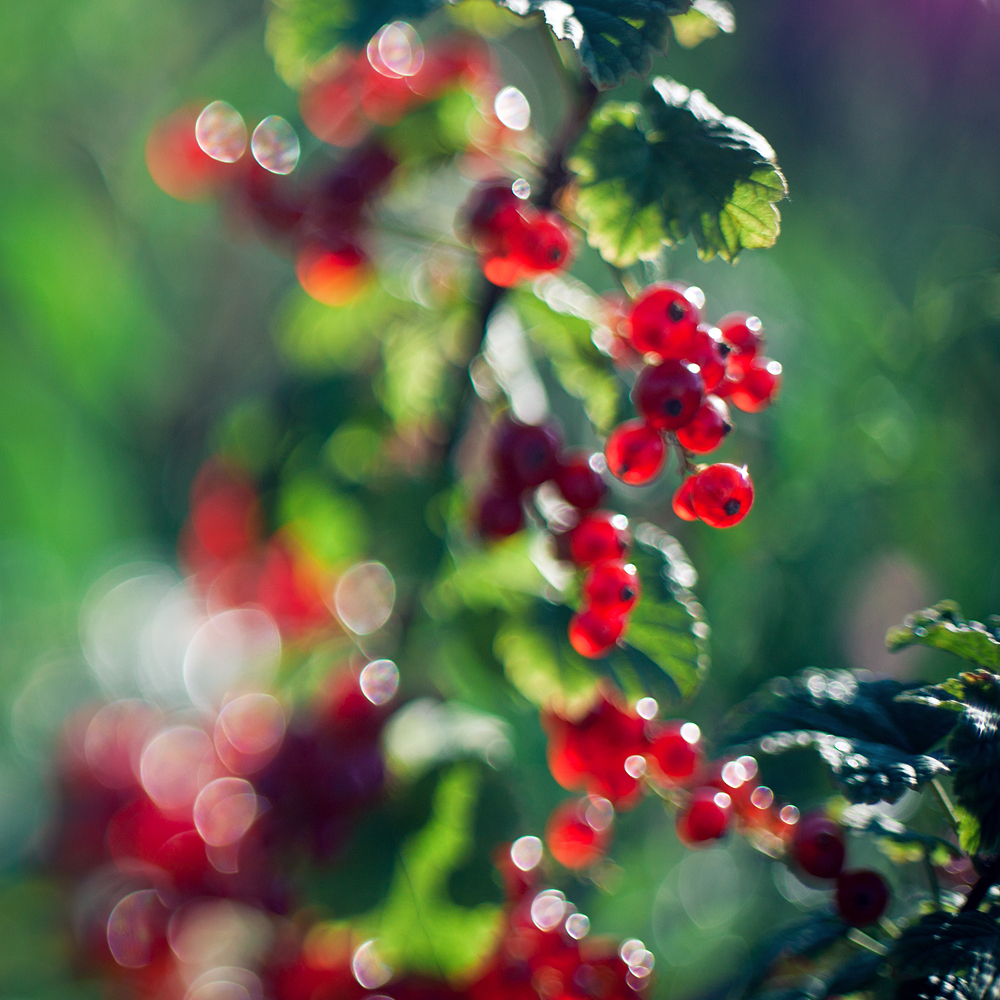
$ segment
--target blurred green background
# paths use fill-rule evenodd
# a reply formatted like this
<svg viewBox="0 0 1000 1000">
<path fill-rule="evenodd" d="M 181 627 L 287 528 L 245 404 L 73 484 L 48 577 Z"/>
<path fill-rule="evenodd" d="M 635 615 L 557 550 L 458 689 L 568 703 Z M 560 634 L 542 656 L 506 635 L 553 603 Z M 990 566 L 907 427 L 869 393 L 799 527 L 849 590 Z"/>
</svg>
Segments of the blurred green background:
<svg viewBox="0 0 1000 1000">
<path fill-rule="evenodd" d="M 675 46 L 660 67 L 755 127 L 772 142 L 790 184 L 777 248 L 747 253 L 737 266 L 699 263 L 687 246 L 668 256 L 668 273 L 704 287 L 714 316 L 742 308 L 763 317 L 772 355 L 785 366 L 781 403 L 760 417 L 743 418 L 720 458 L 750 462 L 757 487 L 757 506 L 742 527 L 724 533 L 678 523 L 669 513 L 670 482 L 645 501 L 689 548 L 712 627 L 713 674 L 690 714 L 704 724 L 770 676 L 815 665 L 937 675 L 944 668 L 930 653 L 888 658 L 881 645 L 885 629 L 915 607 L 950 596 L 975 618 L 1000 608 L 1000 9 L 979 0 L 829 0 L 822 4 L 766 0 L 736 3 L 738 30 L 689 52 Z M 39 927 L 58 924 L 55 902 L 21 876 L 45 808 L 46 761 L 58 722 L 91 689 L 76 636 L 79 605 L 89 585 L 106 568 L 139 555 L 171 559 L 190 479 L 225 414 L 242 399 L 273 399 L 292 379 L 275 346 L 273 325 L 294 282 L 291 264 L 222 223 L 213 206 L 174 203 L 153 185 L 143 163 L 143 143 L 153 122 L 182 103 L 224 98 L 252 119 L 279 113 L 297 122 L 295 94 L 278 79 L 263 44 L 265 11 L 250 0 L 33 0 L 0 13 L 0 537 L 0 706 L 7 721 L 0 742 L 0 858 L 9 873 L 0 894 L 0 976 L 0 996 L 56 995 L 64 970 L 44 932 L 12 915 L 35 908 Z M 741 843 L 684 858 L 654 806 L 625 819 L 616 846 L 618 889 L 591 908 L 598 927 L 656 939 L 663 991 L 687 995 L 727 958 L 739 959 L 756 910 L 740 906 L 769 875 L 770 862 Z M 559 797 L 542 769 L 540 735 L 524 773 L 547 806 Z M 531 81 L 539 46 L 513 37 L 519 74 Z M 609 286 L 595 256 L 584 254 L 576 272 L 599 288 Z"/>
</svg>

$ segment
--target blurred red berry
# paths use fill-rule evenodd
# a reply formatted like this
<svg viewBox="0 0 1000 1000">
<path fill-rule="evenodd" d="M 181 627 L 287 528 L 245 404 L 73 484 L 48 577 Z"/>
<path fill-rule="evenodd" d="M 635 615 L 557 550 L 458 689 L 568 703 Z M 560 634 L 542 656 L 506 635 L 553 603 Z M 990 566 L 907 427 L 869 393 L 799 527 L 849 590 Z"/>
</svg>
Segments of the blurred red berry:
<svg viewBox="0 0 1000 1000">
<path fill-rule="evenodd" d="M 675 430 L 689 423 L 694 417 L 702 401 L 704 388 L 702 376 L 680 361 L 669 359 L 657 365 L 646 366 L 640 374 L 635 384 L 632 395 L 637 411 L 649 425 L 660 430 Z"/>
<path fill-rule="evenodd" d="M 726 358 L 729 353 L 729 347 L 722 341 L 717 329 L 703 325 L 698 327 L 689 347 L 686 351 L 683 360 L 690 364 L 698 365 L 706 394 L 712 392 L 726 375 Z"/>
<path fill-rule="evenodd" d="M 676 826 L 679 839 L 687 846 L 720 839 L 727 833 L 732 817 L 732 801 L 729 795 L 714 788 L 698 788 L 693 794 L 687 807 L 677 815 Z"/>
<path fill-rule="evenodd" d="M 746 469 L 727 463 L 720 463 L 706 467 L 695 476 L 690 493 L 691 507 L 696 516 L 712 527 L 725 528 L 738 524 L 746 515 L 752 506 L 754 498 L 753 484 Z"/>
<path fill-rule="evenodd" d="M 712 451 L 720 445 L 732 428 L 729 418 L 729 411 L 724 401 L 713 395 L 708 395 L 704 399 L 694 417 L 689 423 L 677 430 L 677 440 L 685 449 L 696 454 L 704 454 Z"/>
<path fill-rule="evenodd" d="M 598 563 L 591 568 L 583 583 L 583 597 L 593 610 L 606 617 L 619 617 L 628 613 L 636 603 L 641 591 L 639 576 L 634 565 L 611 560 L 607 560 Z"/>
<path fill-rule="evenodd" d="M 717 325 L 723 340 L 732 347 L 729 362 L 735 364 L 738 370 L 742 370 L 757 354 L 763 342 L 762 324 L 758 318 L 745 313 L 736 312 L 728 314 L 721 319 Z"/>
<path fill-rule="evenodd" d="M 624 631 L 626 622 L 623 617 L 608 615 L 594 609 L 586 608 L 573 616 L 570 622 L 568 632 L 570 643 L 576 652 L 587 658 L 597 658 L 605 655 L 612 650 Z"/>
<path fill-rule="evenodd" d="M 580 510 L 590 510 L 596 508 L 608 490 L 601 476 L 590 463 L 589 455 L 576 455 L 561 460 L 555 478 L 558 488 L 566 501 Z"/>
<path fill-rule="evenodd" d="M 665 459 L 665 446 L 660 432 L 642 419 L 623 422 L 609 434 L 605 444 L 605 456 L 610 471 L 620 480 L 631 485 L 645 485 L 652 481 L 662 470 Z"/>
<path fill-rule="evenodd" d="M 868 870 L 857 870 L 849 872 L 842 872 L 837 878 L 835 895 L 838 910 L 845 921 L 853 926 L 863 926 L 876 922 L 884 912 L 889 902 L 889 890 L 885 881 L 878 873 Z"/>
<path fill-rule="evenodd" d="M 590 801 L 586 798 L 562 803 L 550 815 L 545 832 L 545 842 L 552 856 L 565 867 L 576 870 L 588 867 L 605 855 L 610 839 L 610 827 L 606 824 L 599 829 L 586 820 Z"/>
<path fill-rule="evenodd" d="M 511 536 L 523 528 L 525 521 L 522 503 L 518 495 L 495 486 L 480 498 L 477 515 L 477 527 L 480 535 L 487 539 L 498 539 Z"/>
<path fill-rule="evenodd" d="M 780 363 L 766 358 L 757 358 L 744 371 L 741 378 L 732 386 L 731 397 L 733 404 L 743 411 L 753 413 L 760 412 L 770 406 L 780 392 L 782 379 L 781 375 L 782 369 Z"/>
<path fill-rule="evenodd" d="M 631 541 L 627 518 L 623 515 L 608 511 L 594 511 L 583 516 L 580 521 L 569 533 L 569 547 L 572 560 L 579 566 L 590 566 L 602 560 L 613 560 L 622 558 L 628 551 Z"/>
<path fill-rule="evenodd" d="M 502 486 L 511 493 L 535 488 L 558 475 L 558 457 L 561 441 L 557 430 L 551 425 L 530 425 L 522 423 L 508 414 L 498 420 L 492 443 L 493 462 Z"/>
<path fill-rule="evenodd" d="M 817 878 L 826 879 L 836 878 L 842 869 L 845 857 L 844 833 L 840 825 L 822 814 L 815 814 L 801 819 L 796 827 L 792 843 L 792 851 L 795 861 L 803 871 Z"/>
<path fill-rule="evenodd" d="M 696 521 L 698 517 L 691 504 L 691 493 L 696 477 L 692 475 L 685 478 L 675 492 L 672 501 L 672 508 L 675 514 L 684 521 Z"/>
<path fill-rule="evenodd" d="M 700 738 L 697 727 L 692 724 L 681 721 L 672 721 L 665 724 L 655 732 L 649 753 L 657 766 L 659 775 L 671 783 L 682 784 L 692 777 L 700 766 L 703 755 Z"/>
<path fill-rule="evenodd" d="M 672 283 L 663 283 L 650 286 L 635 299 L 629 320 L 630 338 L 633 345 L 641 354 L 654 353 L 663 358 L 681 359 L 691 344 L 700 321 L 699 309 L 685 297 L 683 287 Z"/>
</svg>

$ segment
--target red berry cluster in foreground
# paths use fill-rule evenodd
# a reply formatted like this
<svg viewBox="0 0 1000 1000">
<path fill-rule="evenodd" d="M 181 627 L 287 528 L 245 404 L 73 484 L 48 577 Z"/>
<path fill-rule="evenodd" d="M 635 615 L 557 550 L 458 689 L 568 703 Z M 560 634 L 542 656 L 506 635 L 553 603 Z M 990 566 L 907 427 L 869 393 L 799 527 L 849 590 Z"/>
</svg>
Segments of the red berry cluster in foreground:
<svg viewBox="0 0 1000 1000">
<path fill-rule="evenodd" d="M 480 255 L 480 266 L 486 278 L 494 284 L 503 287 L 511 287 L 544 274 L 566 269 L 573 260 L 573 245 L 569 227 L 558 212 L 548 209 L 539 209 L 514 194 L 511 180 L 480 187 L 471 197 L 465 211 L 469 239 Z"/>
<path fill-rule="evenodd" d="M 677 448 L 686 472 L 691 456 L 713 452 L 732 429 L 726 397 L 746 412 L 758 412 L 771 403 L 780 389 L 780 364 L 758 356 L 764 340 L 759 319 L 742 314 L 729 314 L 715 327 L 701 323 L 700 292 L 672 282 L 647 287 L 615 322 L 617 334 L 629 347 L 611 351 L 620 360 L 642 361 L 631 396 L 639 418 L 619 424 L 606 439 L 605 454 L 610 471 L 625 483 L 642 486 L 653 481 L 663 469 L 667 458 L 667 435 Z M 682 486 L 683 502 L 674 502 L 680 517 L 701 519 L 715 527 L 729 527 L 743 519 L 753 502 L 753 488 L 746 471 L 726 464 L 704 468 L 705 477 L 697 483 L 686 481 Z"/>
</svg>

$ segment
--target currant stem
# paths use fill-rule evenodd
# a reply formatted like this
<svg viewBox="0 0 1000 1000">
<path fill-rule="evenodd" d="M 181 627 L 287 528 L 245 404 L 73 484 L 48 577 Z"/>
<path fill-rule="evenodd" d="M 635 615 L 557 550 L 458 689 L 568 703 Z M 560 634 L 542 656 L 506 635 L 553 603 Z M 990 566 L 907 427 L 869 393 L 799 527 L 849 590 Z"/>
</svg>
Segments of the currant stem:
<svg viewBox="0 0 1000 1000">
<path fill-rule="evenodd" d="M 939 779 L 936 777 L 931 779 L 930 786 L 937 797 L 953 831 L 957 834 L 959 832 L 960 820 L 950 799 Z"/>
<path fill-rule="evenodd" d="M 940 887 L 936 873 L 931 858 L 930 852 L 925 849 L 923 861 L 928 880 L 929 886 L 936 909 L 941 909 L 941 904 Z"/>
<path fill-rule="evenodd" d="M 888 947 L 857 928 L 851 928 L 846 935 L 846 939 L 857 946 L 883 957 L 888 955 L 889 951 Z"/>
</svg>

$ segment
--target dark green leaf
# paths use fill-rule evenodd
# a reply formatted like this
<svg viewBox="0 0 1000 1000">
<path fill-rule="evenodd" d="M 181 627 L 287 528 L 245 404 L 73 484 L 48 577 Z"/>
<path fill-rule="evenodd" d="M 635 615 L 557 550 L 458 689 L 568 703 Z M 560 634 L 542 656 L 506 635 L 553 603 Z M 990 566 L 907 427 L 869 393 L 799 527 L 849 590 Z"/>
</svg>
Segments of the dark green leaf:
<svg viewBox="0 0 1000 1000">
<path fill-rule="evenodd" d="M 621 385 L 611 361 L 597 349 L 592 338 L 592 323 L 597 317 L 586 315 L 595 309 L 592 294 L 561 279 L 551 278 L 537 282 L 533 290 L 523 289 L 515 293 L 514 301 L 527 336 L 541 348 L 555 375 L 567 392 L 583 401 L 587 415 L 599 432 L 606 432 L 617 417 Z"/>
<path fill-rule="evenodd" d="M 938 707 L 897 700 L 896 696 L 915 687 L 892 680 L 860 681 L 850 672 L 810 670 L 791 680 L 780 678 L 736 712 L 729 725 L 732 735 L 725 741 L 732 746 L 754 742 L 765 752 L 776 753 L 796 748 L 815 747 L 831 769 L 844 794 L 853 802 L 895 801 L 906 789 L 915 788 L 948 769 L 945 758 L 925 753 L 947 734 L 954 724 L 954 714 Z"/>
<path fill-rule="evenodd" d="M 926 1000 L 983 1000 L 987 997 L 995 997 L 1000 989 L 1000 927 L 994 914 L 972 911 L 956 913 L 937 912 L 926 915 L 899 938 L 889 959 L 899 984 L 897 997 Z"/>
<path fill-rule="evenodd" d="M 658 254 L 663 244 L 673 245 L 691 234 L 703 260 L 718 255 L 732 262 L 744 248 L 770 247 L 775 242 L 781 225 L 777 205 L 788 193 L 772 149 L 763 137 L 737 118 L 725 116 L 698 91 L 691 91 L 669 78 L 657 78 L 638 104 L 607 103 L 596 113 L 570 164 L 581 182 L 576 211 L 588 232 L 588 240 L 609 261 L 621 267 Z"/>
<path fill-rule="evenodd" d="M 837 817 L 841 824 L 857 831 L 872 835 L 881 851 L 896 863 L 917 862 L 927 858 L 937 867 L 962 856 L 960 849 L 955 845 L 939 837 L 917 831 L 881 813 L 874 813 L 865 807 L 848 807 Z"/>
<path fill-rule="evenodd" d="M 682 13 L 690 6 L 691 0 L 575 0 L 571 3 L 553 3 L 548 0 L 497 0 L 500 4 L 522 15 L 541 12 L 558 38 L 571 40 L 577 49 L 584 66 L 596 85 L 603 89 L 616 86 L 631 74 L 642 76 L 649 72 L 655 54 L 665 51 L 670 31 L 670 16 Z"/>
<path fill-rule="evenodd" d="M 951 712 L 955 723 L 946 745 L 947 752 L 952 762 L 953 788 L 960 811 L 960 838 L 964 850 L 993 853 L 1000 850 L 1000 677 L 986 669 L 962 674 L 941 684 L 909 692 L 904 696 L 910 702 L 944 712 Z"/>
<path fill-rule="evenodd" d="M 732 7 L 724 0 L 695 0 L 689 12 L 671 17 L 674 34 L 678 43 L 685 48 L 692 48 L 720 33 L 731 33 L 735 31 L 736 23 Z"/>
<path fill-rule="evenodd" d="M 950 602 L 942 602 L 932 607 L 912 614 L 901 625 L 890 630 L 886 638 L 887 647 L 892 651 L 918 644 L 948 651 L 984 667 L 996 670 L 1000 668 L 1000 633 L 996 625 L 988 625 L 964 619 L 957 604 Z"/>
</svg>

